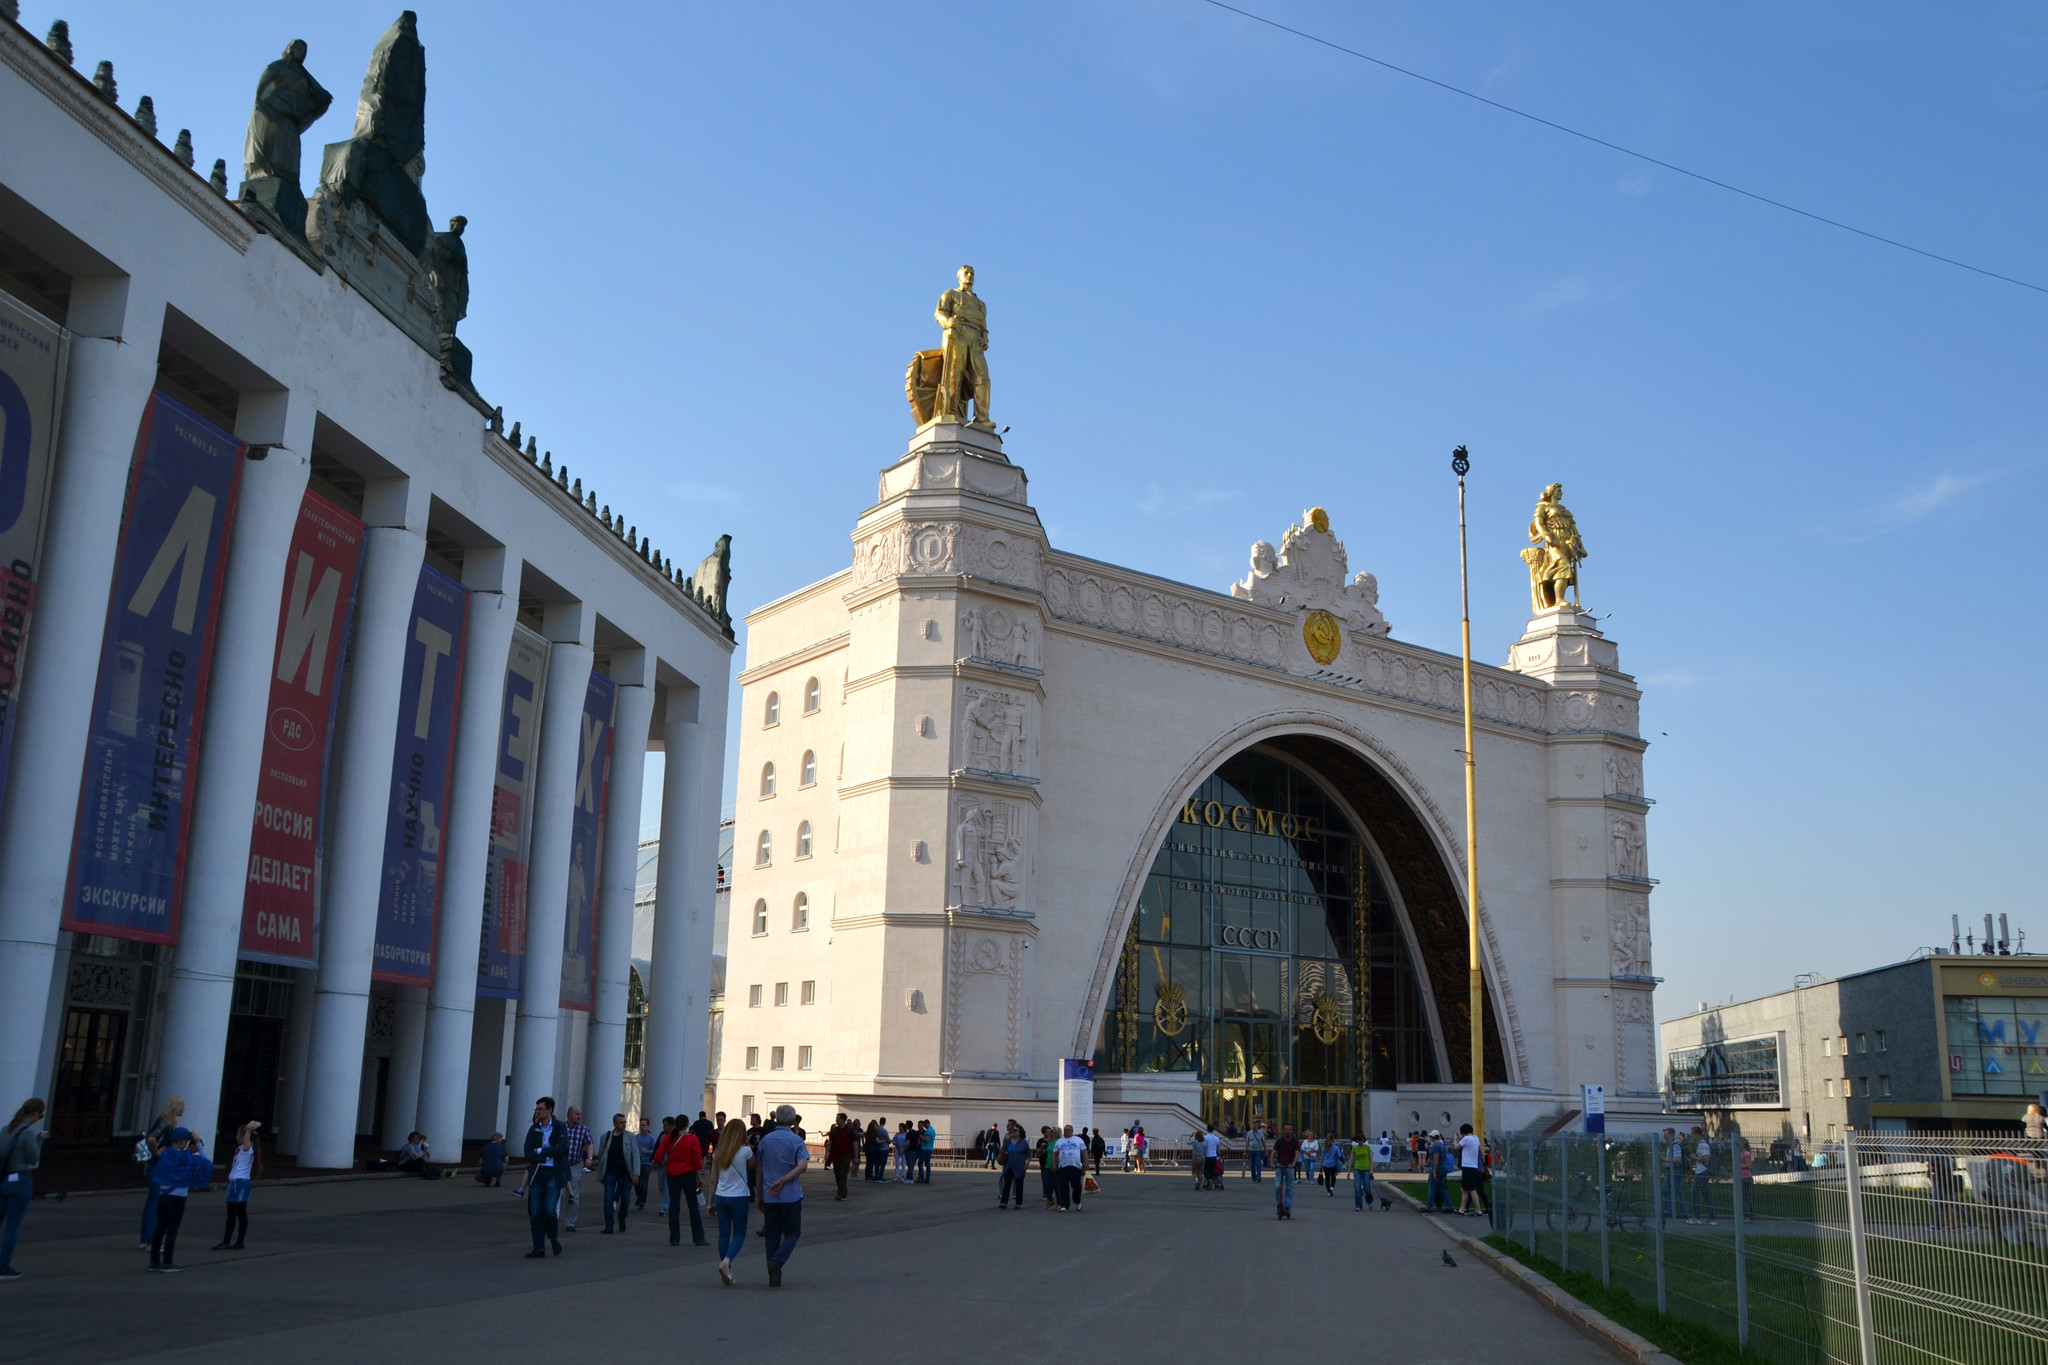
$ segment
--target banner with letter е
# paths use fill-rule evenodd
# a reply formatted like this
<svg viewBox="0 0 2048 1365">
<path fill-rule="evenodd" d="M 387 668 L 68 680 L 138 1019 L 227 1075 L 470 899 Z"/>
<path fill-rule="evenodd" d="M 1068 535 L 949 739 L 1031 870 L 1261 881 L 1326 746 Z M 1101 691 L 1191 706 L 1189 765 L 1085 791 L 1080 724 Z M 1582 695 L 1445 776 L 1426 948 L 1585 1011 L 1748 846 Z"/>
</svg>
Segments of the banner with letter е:
<svg viewBox="0 0 2048 1365">
<path fill-rule="evenodd" d="M 594 671 L 590 675 L 581 719 L 575 800 L 572 813 L 571 858 L 559 1008 L 586 1011 L 594 1010 L 596 925 L 601 856 L 601 830 L 608 789 L 616 685 L 607 677 Z"/>
<path fill-rule="evenodd" d="M 517 1000 L 523 995 L 532 797 L 549 646 L 544 637 L 524 625 L 515 625 L 503 688 L 479 956 L 478 996 Z"/>
<path fill-rule="evenodd" d="M 378 981 L 425 986 L 431 984 L 440 881 L 440 858 L 452 770 L 468 592 L 450 576 L 424 564 L 420 572 L 402 677 L 372 975 Z"/>
<path fill-rule="evenodd" d="M 89 733 L 63 928 L 158 944 L 175 942 L 192 803 L 192 767 L 199 752 L 206 692 L 229 538 L 245 450 L 231 434 L 159 391 L 151 396 L 139 436 L 117 556 Z"/>
<path fill-rule="evenodd" d="M 0 798 L 4 798 L 19 698 L 19 687 L 40 564 L 41 543 L 68 350 L 64 330 L 0 293 Z"/>
<path fill-rule="evenodd" d="M 243 958 L 296 967 L 317 966 L 317 914 L 320 895 L 326 788 L 342 661 L 346 654 L 363 544 L 363 523 L 311 491 L 305 493 L 288 554 L 245 891 L 240 949 Z"/>
</svg>

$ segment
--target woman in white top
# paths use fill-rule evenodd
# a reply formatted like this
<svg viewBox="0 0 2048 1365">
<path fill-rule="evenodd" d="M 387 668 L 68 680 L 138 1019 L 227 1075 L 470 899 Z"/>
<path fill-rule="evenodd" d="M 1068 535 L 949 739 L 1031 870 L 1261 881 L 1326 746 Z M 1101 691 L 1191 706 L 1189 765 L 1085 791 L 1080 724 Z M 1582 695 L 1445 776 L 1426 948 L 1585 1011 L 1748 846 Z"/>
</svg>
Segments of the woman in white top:
<svg viewBox="0 0 2048 1365">
<path fill-rule="evenodd" d="M 236 1136 L 236 1145 L 231 1158 L 225 1205 L 226 1211 L 226 1227 L 222 1238 L 212 1251 L 243 1250 L 248 1226 L 247 1211 L 253 1180 L 260 1172 L 260 1153 L 255 1136 L 262 1125 L 252 1120 L 242 1125 Z"/>
<path fill-rule="evenodd" d="M 718 1227 L 719 1275 L 728 1287 L 734 1283 L 731 1266 L 741 1249 L 746 1235 L 750 1204 L 749 1166 L 756 1153 L 747 1145 L 745 1125 L 738 1119 L 731 1119 L 719 1136 L 711 1162 L 712 1177 L 715 1181 L 714 1200 Z"/>
<path fill-rule="evenodd" d="M 1304 1134 L 1299 1150 L 1296 1172 L 1298 1177 L 1305 1171 L 1312 1173 L 1317 1170 L 1320 1149 L 1320 1145 L 1312 1130 L 1308 1130 Z"/>
</svg>

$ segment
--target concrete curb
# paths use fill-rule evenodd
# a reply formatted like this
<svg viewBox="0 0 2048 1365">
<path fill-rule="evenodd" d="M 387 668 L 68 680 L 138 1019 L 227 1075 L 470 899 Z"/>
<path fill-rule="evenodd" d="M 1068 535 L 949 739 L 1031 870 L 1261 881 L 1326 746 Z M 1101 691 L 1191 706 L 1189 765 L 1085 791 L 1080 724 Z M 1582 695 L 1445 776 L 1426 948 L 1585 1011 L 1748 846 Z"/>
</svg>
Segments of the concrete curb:
<svg viewBox="0 0 2048 1365">
<path fill-rule="evenodd" d="M 1553 1282 L 1474 1237 L 1459 1232 L 1453 1224 L 1426 1215 L 1425 1219 L 1450 1241 L 1489 1266 L 1553 1312 L 1623 1360 L 1640 1365 L 1684 1365 L 1640 1334 L 1624 1327 L 1575 1298 Z M 1422 1203 L 1398 1185 L 1388 1180 L 1388 1187 L 1420 1215 Z"/>
</svg>

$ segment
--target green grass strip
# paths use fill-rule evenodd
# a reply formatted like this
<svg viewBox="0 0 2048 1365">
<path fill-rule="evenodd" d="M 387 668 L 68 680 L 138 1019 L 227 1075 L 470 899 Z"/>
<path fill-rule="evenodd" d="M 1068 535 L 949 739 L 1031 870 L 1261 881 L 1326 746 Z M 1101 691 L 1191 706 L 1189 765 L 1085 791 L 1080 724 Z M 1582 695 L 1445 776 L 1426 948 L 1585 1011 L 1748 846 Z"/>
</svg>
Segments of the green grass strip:
<svg viewBox="0 0 2048 1365">
<path fill-rule="evenodd" d="M 1558 1264 L 1498 1235 L 1488 1235 L 1482 1239 L 1486 1244 L 1551 1281 L 1588 1306 L 1647 1339 L 1666 1352 L 1689 1365 L 1741 1365 L 1759 1357 L 1743 1353 L 1734 1339 L 1691 1323 L 1658 1315 L 1653 1306 L 1641 1303 L 1620 1291 L 1604 1287 L 1596 1276 L 1563 1270 Z"/>
</svg>

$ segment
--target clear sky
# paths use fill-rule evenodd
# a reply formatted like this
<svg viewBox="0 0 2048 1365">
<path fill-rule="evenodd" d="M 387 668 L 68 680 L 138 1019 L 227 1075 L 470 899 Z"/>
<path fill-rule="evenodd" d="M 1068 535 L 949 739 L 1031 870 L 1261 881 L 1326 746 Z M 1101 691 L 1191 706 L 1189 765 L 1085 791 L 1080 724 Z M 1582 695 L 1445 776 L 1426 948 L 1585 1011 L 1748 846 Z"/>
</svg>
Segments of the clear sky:
<svg viewBox="0 0 2048 1365">
<path fill-rule="evenodd" d="M 2008 912 L 2048 950 L 2043 900 L 2043 423 L 2048 297 L 1793 218 L 1187 0 L 1007 4 L 549 5 L 422 5 L 430 84 L 426 192 L 435 220 L 467 215 L 477 387 L 682 564 L 732 532 L 735 604 L 745 610 L 843 568 L 851 524 L 911 431 L 900 380 L 909 352 L 936 343 L 930 307 L 964 259 L 991 309 L 994 409 L 1057 546 L 1218 589 L 1310 503 L 1325 505 L 1401 639 L 1455 651 L 1458 621 L 1452 444 L 1471 446 L 1475 649 L 1498 663 L 1528 615 L 1522 527 L 1541 484 L 1560 479 L 1590 545 L 1584 594 L 1643 686 L 1660 1014 L 1887 962 L 1947 938 L 1950 913 Z M 2022 4 L 1444 5 L 1244 0 L 1245 7 L 1679 164 L 1989 269 L 2048 285 L 2048 8 Z M 306 144 L 344 138 L 369 50 L 397 9 L 347 0 L 312 6 L 23 0 L 25 26 L 69 18 L 81 68 L 112 58 L 125 105 L 151 93 L 167 140 L 189 125 L 204 165 L 238 156 L 256 74 L 294 36 L 338 102 Z"/>
</svg>

